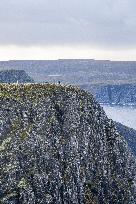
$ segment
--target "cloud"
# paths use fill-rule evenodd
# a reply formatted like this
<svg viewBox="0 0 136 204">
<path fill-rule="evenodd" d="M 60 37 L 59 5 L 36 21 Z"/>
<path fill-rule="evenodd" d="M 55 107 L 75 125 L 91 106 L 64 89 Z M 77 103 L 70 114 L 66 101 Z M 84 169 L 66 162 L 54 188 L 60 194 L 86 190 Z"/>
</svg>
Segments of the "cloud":
<svg viewBox="0 0 136 204">
<path fill-rule="evenodd" d="M 93 47 L 110 48 L 136 48 L 136 13 L 135 15 L 136 1 L 134 0 L 73 0 L 12 0 L 0 0 L 0 45 L 26 45 L 32 46 L 36 45 L 40 46 L 65 45 L 84 45 Z"/>
</svg>

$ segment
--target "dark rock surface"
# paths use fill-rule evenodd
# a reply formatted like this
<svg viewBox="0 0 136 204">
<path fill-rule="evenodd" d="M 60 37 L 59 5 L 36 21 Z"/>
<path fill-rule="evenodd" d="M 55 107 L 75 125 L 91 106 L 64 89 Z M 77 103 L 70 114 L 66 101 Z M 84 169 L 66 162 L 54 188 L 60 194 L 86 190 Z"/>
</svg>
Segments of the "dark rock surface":
<svg viewBox="0 0 136 204">
<path fill-rule="evenodd" d="M 113 121 L 108 119 L 103 110 L 91 95 L 77 88 L 71 86 L 32 84 L 34 85 L 12 85 L 0 84 L 0 137 L 1 141 L 0 148 L 0 203 L 9 204 L 35 204 L 33 203 L 42 204 L 81 204 L 85 203 L 90 204 L 136 204 L 135 185 L 135 173 L 136 165 L 134 157 L 129 150 L 125 141 L 117 132 L 115 127 Z"/>
<path fill-rule="evenodd" d="M 136 156 L 136 130 L 133 129 L 121 124 L 122 123 L 115 122 L 116 127 L 118 132 L 124 137 L 128 144 L 135 156 Z"/>
<path fill-rule="evenodd" d="M 1 70 L 0 73 L 0 83 L 17 83 L 15 82 L 22 83 L 31 83 L 35 81 L 29 76 L 28 75 L 24 70 Z"/>
</svg>

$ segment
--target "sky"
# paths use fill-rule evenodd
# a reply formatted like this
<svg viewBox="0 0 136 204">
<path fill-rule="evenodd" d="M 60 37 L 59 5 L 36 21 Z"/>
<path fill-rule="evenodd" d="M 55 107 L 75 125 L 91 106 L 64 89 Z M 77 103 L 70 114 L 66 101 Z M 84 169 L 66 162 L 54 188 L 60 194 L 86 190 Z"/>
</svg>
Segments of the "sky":
<svg viewBox="0 0 136 204">
<path fill-rule="evenodd" d="M 136 60 L 136 0 L 0 0 L 0 60 L 23 59 L 47 59 L 70 58 L 87 58 L 121 60 Z"/>
</svg>

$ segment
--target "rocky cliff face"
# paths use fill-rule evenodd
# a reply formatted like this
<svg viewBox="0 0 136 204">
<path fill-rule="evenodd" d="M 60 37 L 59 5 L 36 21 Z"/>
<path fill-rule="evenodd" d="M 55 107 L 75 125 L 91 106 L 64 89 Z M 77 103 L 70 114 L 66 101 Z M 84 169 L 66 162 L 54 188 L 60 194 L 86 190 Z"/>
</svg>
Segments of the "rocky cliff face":
<svg viewBox="0 0 136 204">
<path fill-rule="evenodd" d="M 135 187 L 135 171 L 136 165 L 135 160 L 129 151 L 126 143 L 122 137 L 117 133 L 113 122 L 107 118 L 103 110 L 90 94 L 77 88 L 53 85 L 42 85 L 38 84 L 28 85 L 10 85 L 0 84 L 0 137 L 1 141 L 0 150 L 0 202 L 6 204 L 32 204 L 36 203 L 45 204 L 84 204 L 82 203 L 91 204 L 133 204 L 136 202 Z"/>
<path fill-rule="evenodd" d="M 93 93 L 99 103 L 105 104 L 126 105 L 131 105 L 136 106 L 136 84 L 122 84 L 118 85 L 91 85 L 89 86 L 85 85 L 81 85 L 81 89 L 82 88 Z"/>
<path fill-rule="evenodd" d="M 29 76 L 28 75 L 24 70 L 1 70 L 0 73 L 0 82 L 3 83 L 16 83 L 18 81 L 20 83 L 31 83 L 35 81 Z"/>
<path fill-rule="evenodd" d="M 115 123 L 116 127 L 118 132 L 124 137 L 128 144 L 135 156 L 136 156 L 136 130 L 135 130 L 124 125 L 120 123 L 116 122 Z"/>
</svg>

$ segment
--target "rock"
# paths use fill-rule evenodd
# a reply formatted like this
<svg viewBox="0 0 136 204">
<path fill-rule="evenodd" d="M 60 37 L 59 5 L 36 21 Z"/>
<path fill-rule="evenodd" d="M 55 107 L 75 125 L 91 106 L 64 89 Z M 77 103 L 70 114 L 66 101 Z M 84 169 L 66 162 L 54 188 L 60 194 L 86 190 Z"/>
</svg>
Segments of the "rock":
<svg viewBox="0 0 136 204">
<path fill-rule="evenodd" d="M 104 104 L 108 104 L 113 105 L 111 104 L 118 105 L 127 105 L 136 106 L 136 83 L 134 84 L 122 84 L 114 85 L 116 84 L 110 85 L 87 85 L 81 85 L 81 89 L 82 88 L 92 93 L 96 98 L 98 102 Z"/>
<path fill-rule="evenodd" d="M 122 136 L 117 132 L 113 121 L 108 119 L 103 110 L 91 95 L 86 92 L 75 87 L 49 84 L 26 84 L 16 85 L 0 84 L 0 137 L 1 141 L 0 150 L 0 202 L 6 204 L 17 204 L 21 203 L 26 204 L 49 204 L 73 204 L 81 204 L 85 203 L 96 204 L 136 204 L 135 175 L 136 164 L 135 160 Z"/>
<path fill-rule="evenodd" d="M 130 148 L 136 157 L 136 130 L 128 127 L 120 123 L 116 122 L 115 123 L 116 127 L 118 132 L 124 137 L 128 144 Z"/>
</svg>

